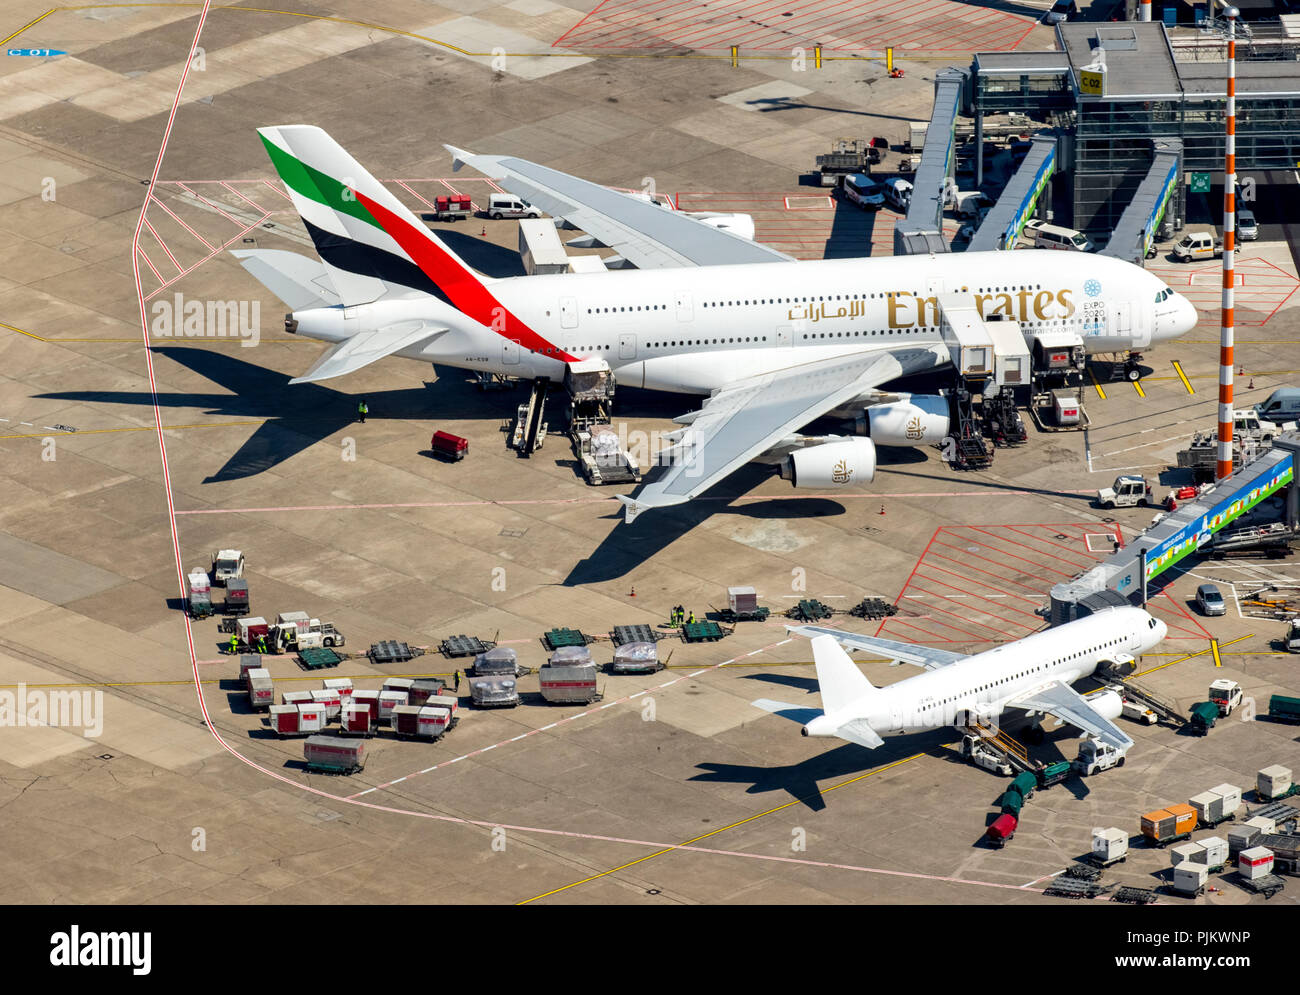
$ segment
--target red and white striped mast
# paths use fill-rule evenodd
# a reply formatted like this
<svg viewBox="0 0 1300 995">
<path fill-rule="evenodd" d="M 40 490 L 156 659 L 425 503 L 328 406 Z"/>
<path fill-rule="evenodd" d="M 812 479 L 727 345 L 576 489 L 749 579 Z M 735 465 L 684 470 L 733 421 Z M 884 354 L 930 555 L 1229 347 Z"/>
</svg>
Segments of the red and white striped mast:
<svg viewBox="0 0 1300 995">
<path fill-rule="evenodd" d="M 1222 263 L 1221 330 L 1219 388 L 1218 449 L 1215 482 L 1230 476 L 1233 471 L 1234 277 L 1235 219 L 1235 25 L 1239 10 L 1231 6 L 1224 9 L 1227 25 L 1226 112 L 1223 239 Z"/>
</svg>

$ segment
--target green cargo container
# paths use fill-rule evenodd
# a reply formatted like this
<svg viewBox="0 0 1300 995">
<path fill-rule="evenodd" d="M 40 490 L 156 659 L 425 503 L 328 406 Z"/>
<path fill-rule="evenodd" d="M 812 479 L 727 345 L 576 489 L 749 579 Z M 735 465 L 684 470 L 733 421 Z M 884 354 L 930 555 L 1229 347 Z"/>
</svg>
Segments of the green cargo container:
<svg viewBox="0 0 1300 995">
<path fill-rule="evenodd" d="M 1023 798 L 1018 792 L 1009 790 L 1002 795 L 1000 802 L 1000 806 L 1002 814 L 1009 814 L 1019 816 L 1023 803 Z"/>
<path fill-rule="evenodd" d="M 1280 721 L 1293 722 L 1300 722 L 1300 699 L 1281 695 L 1272 695 L 1269 702 L 1269 716 Z"/>
<path fill-rule="evenodd" d="M 1041 768 L 1037 773 L 1038 787 L 1045 788 L 1067 779 L 1072 774 L 1072 765 L 1067 761 L 1060 761 Z"/>
<path fill-rule="evenodd" d="M 1037 787 L 1037 780 L 1034 775 L 1028 772 L 1022 772 L 1013 779 L 1010 784 L 1008 790 L 1020 794 L 1022 798 L 1027 799 L 1032 796 L 1033 792 Z"/>
<path fill-rule="evenodd" d="M 1193 729 L 1199 734 L 1204 735 L 1214 726 L 1219 716 L 1219 705 L 1215 702 L 1206 701 L 1194 704 L 1189 711 L 1189 715 Z"/>
</svg>

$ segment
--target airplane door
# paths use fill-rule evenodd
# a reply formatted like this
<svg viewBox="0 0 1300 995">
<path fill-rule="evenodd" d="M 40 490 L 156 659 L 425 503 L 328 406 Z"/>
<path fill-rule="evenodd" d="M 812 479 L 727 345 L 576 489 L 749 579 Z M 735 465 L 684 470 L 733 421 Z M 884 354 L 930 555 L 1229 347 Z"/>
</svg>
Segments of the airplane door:
<svg viewBox="0 0 1300 995">
<path fill-rule="evenodd" d="M 560 306 L 561 326 L 566 329 L 578 327 L 578 311 L 576 298 L 570 297 L 562 297 L 559 302 Z"/>
<path fill-rule="evenodd" d="M 1126 302 L 1116 304 L 1116 319 L 1115 334 L 1120 335 L 1131 335 L 1132 331 L 1131 312 L 1131 303 Z"/>
<path fill-rule="evenodd" d="M 689 293 L 679 293 L 676 297 L 676 307 L 677 319 L 682 322 L 688 322 L 693 320 L 693 306 L 692 295 Z"/>
<path fill-rule="evenodd" d="M 637 347 L 635 334 L 620 334 L 619 339 L 619 357 L 623 360 L 632 360 L 636 358 Z"/>
<path fill-rule="evenodd" d="M 778 347 L 788 347 L 792 346 L 792 330 L 791 326 L 778 326 L 776 330 L 776 343 Z"/>
<path fill-rule="evenodd" d="M 520 344 L 518 340 L 503 340 L 503 364 L 508 365 L 515 365 L 519 363 L 520 353 Z"/>
</svg>

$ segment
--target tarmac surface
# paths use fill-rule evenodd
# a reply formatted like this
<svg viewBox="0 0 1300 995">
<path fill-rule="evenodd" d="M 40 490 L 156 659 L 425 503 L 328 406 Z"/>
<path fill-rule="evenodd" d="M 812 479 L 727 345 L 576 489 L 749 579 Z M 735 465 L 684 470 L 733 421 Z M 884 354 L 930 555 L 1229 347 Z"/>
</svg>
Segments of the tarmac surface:
<svg viewBox="0 0 1300 995">
<path fill-rule="evenodd" d="M 224 251 L 246 245 L 309 251 L 253 129 L 266 123 L 319 123 L 414 208 L 449 188 L 486 196 L 486 180 L 452 172 L 441 143 L 525 156 L 612 186 L 669 193 L 684 207 L 754 210 L 761 238 L 805 257 L 889 252 L 891 215 L 839 210 L 797 179 L 836 136 L 878 134 L 900 144 L 910 119 L 927 117 L 936 58 L 891 81 L 878 61 L 848 57 L 800 72 L 785 55 L 731 65 L 725 50 L 669 50 L 634 59 L 569 45 L 593 3 L 431 4 L 386 0 L 381 4 L 294 4 L 292 14 L 212 7 L 172 123 L 168 123 L 201 8 L 3 6 L 6 43 L 69 53 L 0 60 L 0 376 L 0 692 L 92 692 L 72 727 L 0 727 L 0 848 L 15 856 L 0 903 L 56 902 L 911 903 L 1060 904 L 1041 890 L 1089 847 L 1092 827 L 1117 825 L 1137 836 L 1138 815 L 1227 781 L 1249 790 L 1259 767 L 1300 765 L 1293 729 L 1235 715 L 1203 738 L 1128 723 L 1137 742 L 1124 767 L 1038 793 L 1005 850 L 980 843 L 1006 781 L 962 762 L 949 731 L 890 740 L 880 751 L 800 737 L 797 726 L 750 705 L 763 696 L 818 706 L 807 643 L 785 632 L 779 612 L 807 596 L 844 611 L 867 595 L 900 605 L 885 624 L 836 617 L 847 628 L 973 651 L 1036 629 L 1046 591 L 1149 523 L 1152 509 L 1098 510 L 1090 499 L 1121 470 L 1175 483 L 1173 453 L 1215 417 L 1218 263 L 1150 265 L 1203 310 L 1197 330 L 1146 357 L 1149 374 L 1135 387 L 1094 363 L 1085 392 L 1088 432 L 1040 433 L 977 474 L 951 471 L 932 450 L 886 452 L 871 491 L 830 496 L 797 492 L 752 466 L 692 505 L 623 523 L 612 489 L 586 486 L 561 434 L 526 461 L 507 449 L 503 430 L 526 391 L 481 392 L 461 372 L 390 359 L 328 384 L 289 387 L 320 349 L 279 330 L 282 307 Z M 461 664 L 435 653 L 442 638 L 464 633 L 514 646 L 527 667 L 543 663 L 542 632 L 561 625 L 602 637 L 618 624 L 661 624 L 676 603 L 702 614 L 723 604 L 726 586 L 752 584 L 775 615 L 714 643 L 659 642 L 669 669 L 647 677 L 602 675 L 603 700 L 591 706 L 546 706 L 526 676 L 519 708 L 477 712 L 463 696 L 460 725 L 436 745 L 375 737 L 364 772 L 341 778 L 306 773 L 300 740 L 275 738 L 248 707 L 214 619 L 186 621 L 179 577 L 230 545 L 243 550 L 255 614 L 303 609 L 343 630 L 352 653 L 389 638 L 430 649 L 409 663 L 373 666 L 363 656 L 310 675 L 288 656 L 267 658 L 278 691 L 310 688 L 335 675 L 375 688 L 389 675 L 450 677 Z M 1300 693 L 1278 620 L 1251 616 L 1250 595 L 1268 584 L 1300 585 L 1292 561 L 1236 560 L 1178 568 L 1153 602 L 1171 637 L 1141 662 L 1142 682 L 1187 709 L 1219 675 L 1238 680 L 1261 712 L 1271 692 Z M 1250 404 L 1297 378 L 1296 270 L 1283 242 L 1245 245 L 1238 265 L 1238 399 Z M 260 340 L 144 335 L 140 312 L 177 295 L 258 307 Z M 519 272 L 515 224 L 478 219 L 446 228 L 451 245 L 494 276 Z M 669 430 L 687 399 L 620 390 L 616 419 L 634 439 Z M 1164 883 L 1168 856 L 1139 844 L 1107 880 L 1151 888 Z M 1200 618 L 1189 599 L 1206 579 L 1233 593 L 1228 617 Z M 444 464 L 427 452 L 435 428 L 469 438 L 469 458 Z M 1226 874 L 1198 904 L 1256 903 Z M 1062 727 L 1032 753 L 1072 759 L 1077 740 Z M 1027 15 L 1002 13 L 1042 48 L 1052 36 Z M 137 225 L 162 143 L 166 146 L 133 258 Z M 912 673 L 863 662 L 877 685 Z M 951 3 L 976 28 L 983 9 Z"/>
</svg>

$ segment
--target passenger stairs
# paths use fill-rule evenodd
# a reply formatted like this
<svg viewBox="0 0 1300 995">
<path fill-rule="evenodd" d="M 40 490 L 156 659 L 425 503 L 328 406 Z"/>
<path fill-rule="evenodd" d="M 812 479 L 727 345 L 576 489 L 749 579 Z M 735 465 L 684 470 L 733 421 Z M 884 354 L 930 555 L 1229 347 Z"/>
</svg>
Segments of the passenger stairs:
<svg viewBox="0 0 1300 995">
<path fill-rule="evenodd" d="M 545 437 L 546 426 L 544 420 L 546 396 L 551 382 L 546 376 L 534 379 L 529 401 L 520 407 L 512 440 L 512 444 L 521 457 L 527 457 L 540 448 Z"/>
</svg>

